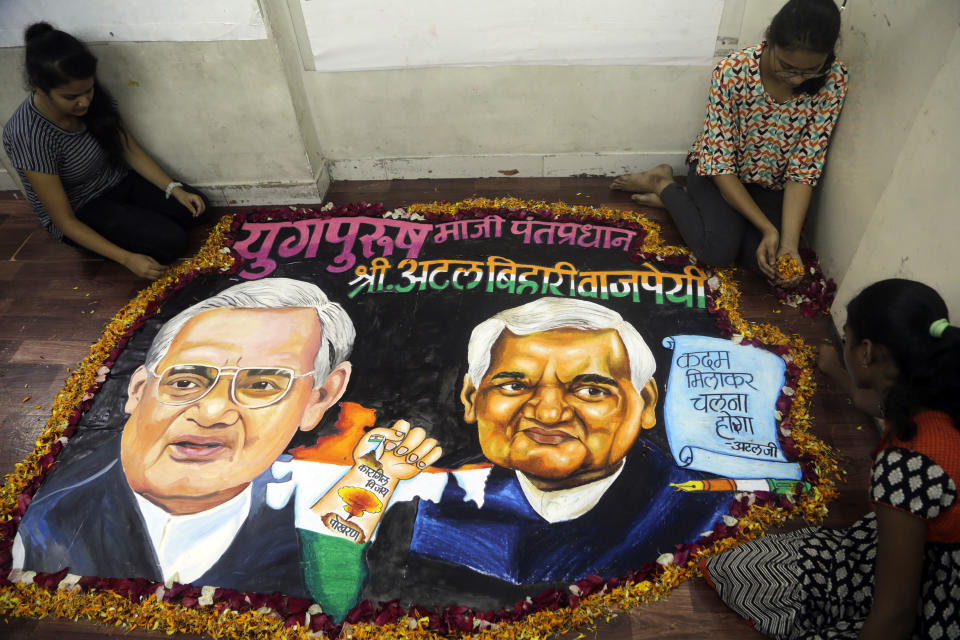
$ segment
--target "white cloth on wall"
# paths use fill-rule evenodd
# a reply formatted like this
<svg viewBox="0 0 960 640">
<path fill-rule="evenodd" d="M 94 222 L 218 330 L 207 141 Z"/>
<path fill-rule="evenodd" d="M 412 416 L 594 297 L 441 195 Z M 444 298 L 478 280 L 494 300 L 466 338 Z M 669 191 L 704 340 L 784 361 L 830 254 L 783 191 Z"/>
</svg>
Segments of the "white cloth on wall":
<svg viewBox="0 0 960 640">
<path fill-rule="evenodd" d="M 18 47 L 24 45 L 24 29 L 34 22 L 45 21 L 85 42 L 166 41 L 262 40 L 267 38 L 266 30 L 257 0 L 165 0 L 161 3 L 154 0 L 81 0 L 0 0 L 0 47 Z"/>
<path fill-rule="evenodd" d="M 446 66 L 671 64 L 676 65 L 712 65 L 725 0 L 644 0 L 642 4 L 621 0 L 594 0 L 590 2 L 558 2 L 554 0 L 483 0 L 410 0 L 390 3 L 379 0 L 299 0 L 317 71 L 342 71 Z"/>
</svg>

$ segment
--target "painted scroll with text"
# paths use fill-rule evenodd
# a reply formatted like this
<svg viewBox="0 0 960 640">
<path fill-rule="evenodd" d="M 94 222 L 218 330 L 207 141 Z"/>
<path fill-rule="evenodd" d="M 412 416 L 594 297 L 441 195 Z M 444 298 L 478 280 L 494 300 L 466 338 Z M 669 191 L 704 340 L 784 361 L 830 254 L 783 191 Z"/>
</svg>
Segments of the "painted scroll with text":
<svg viewBox="0 0 960 640">
<path fill-rule="evenodd" d="M 734 478 L 765 478 L 799 480 L 802 473 L 798 464 L 787 462 L 778 443 L 774 409 L 782 387 L 785 364 L 781 358 L 754 348 L 736 345 L 727 340 L 697 336 L 675 336 L 664 339 L 664 345 L 674 351 L 665 409 L 666 428 L 674 458 L 682 466 Z"/>
</svg>

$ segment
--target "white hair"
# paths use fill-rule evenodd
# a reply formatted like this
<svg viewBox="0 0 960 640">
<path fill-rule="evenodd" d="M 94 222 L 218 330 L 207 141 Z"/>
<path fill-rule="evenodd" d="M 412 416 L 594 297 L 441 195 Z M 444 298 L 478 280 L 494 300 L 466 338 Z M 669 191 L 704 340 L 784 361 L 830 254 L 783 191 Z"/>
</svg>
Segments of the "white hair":
<svg viewBox="0 0 960 640">
<path fill-rule="evenodd" d="M 477 387 L 489 368 L 492 348 L 505 328 L 515 335 L 525 335 L 562 328 L 589 331 L 612 329 L 617 331 L 626 350 L 629 362 L 632 382 L 638 393 L 652 377 L 656 366 L 653 354 L 638 331 L 618 313 L 598 304 L 582 300 L 546 297 L 523 305 L 502 311 L 476 326 L 472 332 L 468 346 L 468 375 Z"/>
<path fill-rule="evenodd" d="M 269 278 L 236 285 L 189 307 L 166 322 L 157 333 L 147 353 L 144 364 L 149 371 L 156 371 L 156 367 L 166 354 L 176 336 L 190 319 L 203 312 L 216 309 L 268 309 L 311 308 L 315 309 L 322 329 L 321 344 L 314 358 L 314 388 L 319 388 L 333 369 L 348 358 L 352 349 L 356 333 L 352 321 L 340 305 L 331 301 L 321 289 L 312 283 L 285 278 Z"/>
</svg>

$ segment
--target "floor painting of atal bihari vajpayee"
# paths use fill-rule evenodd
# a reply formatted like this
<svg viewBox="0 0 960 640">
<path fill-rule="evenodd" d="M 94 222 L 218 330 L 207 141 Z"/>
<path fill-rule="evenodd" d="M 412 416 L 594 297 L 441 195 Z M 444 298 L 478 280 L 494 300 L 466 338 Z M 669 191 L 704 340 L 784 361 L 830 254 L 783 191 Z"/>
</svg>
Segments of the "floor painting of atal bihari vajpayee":
<svg viewBox="0 0 960 640">
<path fill-rule="evenodd" d="M 77 593 L 139 585 L 135 603 L 152 598 L 187 609 L 278 610 L 281 626 L 336 633 L 344 620 L 455 632 L 493 632 L 541 611 L 582 607 L 591 593 L 640 582 L 657 587 L 669 571 L 694 571 L 692 558 L 738 536 L 737 522 L 754 502 L 788 510 L 818 492 L 813 467 L 782 429 L 798 370 L 789 344 L 762 345 L 717 316 L 718 301 L 729 280 L 704 270 L 681 251 L 657 251 L 654 225 L 531 208 L 480 208 L 386 215 L 374 206 L 241 214 L 217 227 L 202 264 L 198 259 L 147 296 L 82 402 L 69 413 L 68 440 L 10 533 L 10 578 L 85 576 L 63 585 Z"/>
</svg>

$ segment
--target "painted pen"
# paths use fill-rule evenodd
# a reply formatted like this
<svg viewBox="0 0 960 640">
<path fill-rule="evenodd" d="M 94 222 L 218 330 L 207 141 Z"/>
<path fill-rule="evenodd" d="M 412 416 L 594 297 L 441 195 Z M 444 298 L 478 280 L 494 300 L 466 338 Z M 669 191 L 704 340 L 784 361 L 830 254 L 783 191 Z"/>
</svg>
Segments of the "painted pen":
<svg viewBox="0 0 960 640">
<path fill-rule="evenodd" d="M 718 478 L 703 480 L 695 480 L 682 483 L 671 483 L 671 486 L 675 487 L 677 491 L 693 492 L 704 491 L 731 491 L 748 492 L 765 491 L 783 495 L 792 494 L 799 484 L 801 492 L 808 492 L 811 488 L 810 483 L 803 481 L 776 479 L 745 479 Z"/>
</svg>

